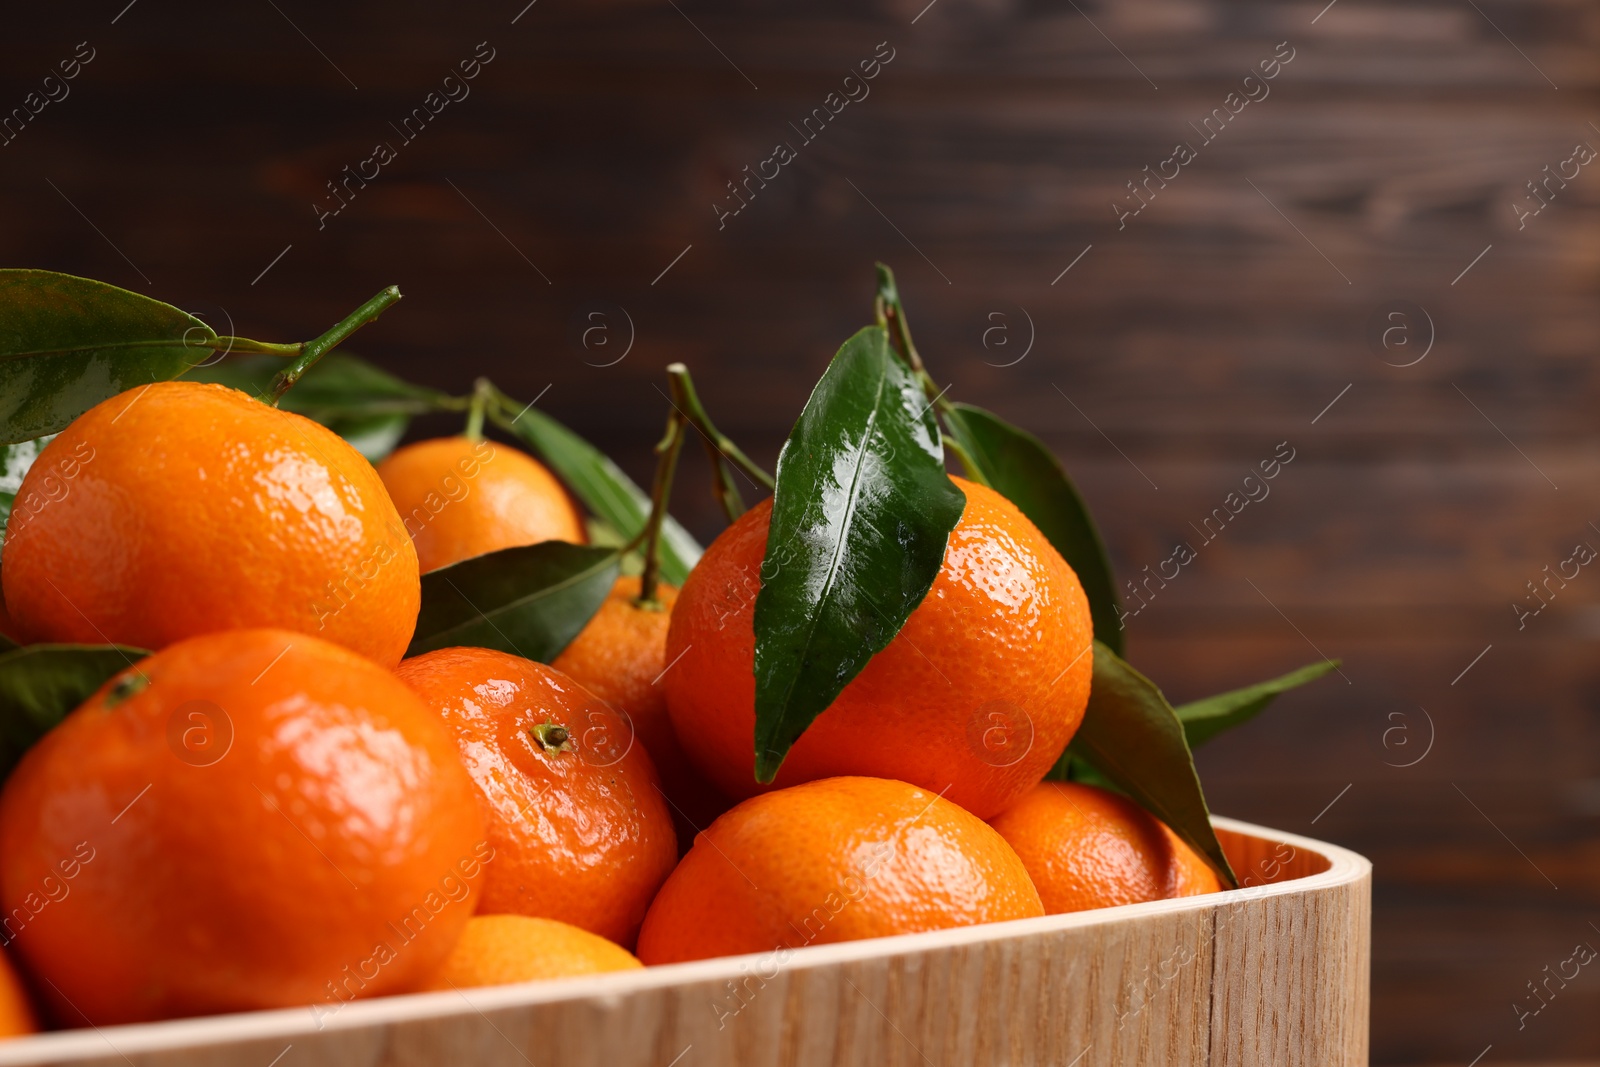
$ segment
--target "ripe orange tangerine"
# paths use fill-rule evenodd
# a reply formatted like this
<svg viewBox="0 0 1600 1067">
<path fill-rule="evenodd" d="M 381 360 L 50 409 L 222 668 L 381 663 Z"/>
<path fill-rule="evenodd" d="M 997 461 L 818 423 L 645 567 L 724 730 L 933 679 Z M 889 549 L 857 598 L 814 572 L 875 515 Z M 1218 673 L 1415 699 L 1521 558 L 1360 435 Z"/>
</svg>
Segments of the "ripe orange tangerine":
<svg viewBox="0 0 1600 1067">
<path fill-rule="evenodd" d="M 990 823 L 1012 845 L 1031 875 L 1048 913 L 1053 914 L 1220 891 L 1220 882 L 1209 866 L 1167 827 L 1126 797 L 1089 785 L 1051 781 L 1041 783 Z"/>
<path fill-rule="evenodd" d="M 657 770 L 679 836 L 680 851 L 687 851 L 695 834 L 731 806 L 682 751 L 667 710 L 663 676 L 668 667 L 665 653 L 668 625 L 679 591 L 666 583 L 657 586 L 658 607 L 638 605 L 640 578 L 622 575 L 589 623 L 552 664 L 628 717 Z"/>
<path fill-rule="evenodd" d="M 746 953 L 786 951 L 813 945 L 1044 915 L 1038 894 L 1017 855 L 995 831 L 964 809 L 914 785 L 882 779 L 840 776 L 782 789 L 741 802 L 703 832 L 658 894 L 639 934 L 638 957 L 648 965 Z"/>
<path fill-rule="evenodd" d="M 34 641 L 117 643 L 155 650 L 195 634 L 263 626 L 288 628 L 339 643 L 390 667 L 399 661 L 414 631 L 420 598 L 416 556 L 397 513 L 370 463 L 345 441 L 322 425 L 224 386 L 178 381 L 146 385 L 101 402 L 74 421 L 45 448 L 21 482 L 7 525 L 0 571 L 6 608 L 25 637 Z"/>
<path fill-rule="evenodd" d="M 396 672 L 446 723 L 475 782 L 497 859 L 488 869 L 480 911 L 519 914 L 565 921 L 627 947 L 632 945 L 649 902 L 675 863 L 677 851 L 672 825 L 651 760 L 621 716 L 558 670 L 515 656 L 480 648 L 446 648 L 407 659 Z"/>
<path fill-rule="evenodd" d="M 950 535 L 940 573 L 897 637 L 868 663 L 793 746 L 770 787 L 754 780 L 754 606 L 767 545 L 771 500 L 750 509 L 718 537 L 689 576 L 674 610 L 666 644 L 668 710 L 685 751 L 721 790 L 734 798 L 827 776 L 866 775 L 905 780 L 944 796 L 984 818 L 997 813 L 1040 780 L 1073 736 L 1085 712 L 1092 669 L 1092 625 L 1086 599 L 1075 574 L 1032 523 L 1008 500 L 992 490 L 956 477 L 967 498 L 963 514 Z"/>
<path fill-rule="evenodd" d="M 400 448 L 379 463 L 377 470 L 414 541 L 422 573 L 491 551 L 552 540 L 582 543 L 587 539 L 582 517 L 562 486 L 542 464 L 521 451 L 504 444 L 459 436 L 422 441 Z"/>
<path fill-rule="evenodd" d="M 571 977 L 642 968 L 642 963 L 628 951 L 599 936 L 566 923 L 521 915 L 479 915 L 471 919 L 441 971 L 430 980 L 426 989 L 456 989 Z"/>
<path fill-rule="evenodd" d="M 293 631 L 260 629 L 207 634 L 176 643 L 120 673 L 25 754 L 0 794 L 0 924 L 59 1023 L 99 1025 L 298 1005 L 326 1015 L 350 999 L 412 989 L 439 968 L 473 912 L 485 864 L 493 862 L 473 788 L 450 736 L 430 710 L 386 669 L 337 645 Z"/>
</svg>

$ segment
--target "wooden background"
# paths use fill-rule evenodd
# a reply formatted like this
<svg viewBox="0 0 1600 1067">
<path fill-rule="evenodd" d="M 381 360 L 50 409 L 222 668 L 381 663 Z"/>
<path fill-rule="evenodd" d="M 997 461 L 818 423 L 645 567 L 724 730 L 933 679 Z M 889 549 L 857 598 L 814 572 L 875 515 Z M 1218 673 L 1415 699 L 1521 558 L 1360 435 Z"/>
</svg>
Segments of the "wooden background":
<svg viewBox="0 0 1600 1067">
<path fill-rule="evenodd" d="M 1375 860 L 1373 1062 L 1492 1063 L 1600 1057 L 1600 976 L 1590 968 L 1536 1002 L 1527 987 L 1600 935 L 1599 575 L 1582 569 L 1521 632 L 1511 604 L 1584 541 L 1600 548 L 1600 440 L 1596 434 L 1600 173 L 1587 166 L 1518 230 L 1526 183 L 1600 139 L 1596 57 L 1600 7 L 1576 0 L 1220 3 L 1202 0 L 881 0 L 788 5 L 697 0 L 212 4 L 100 0 L 0 15 L 0 113 L 18 105 L 83 40 L 96 57 L 0 154 L 0 256 L 7 263 L 87 273 L 162 297 L 263 340 L 307 338 L 388 282 L 407 300 L 361 336 L 359 349 L 397 372 L 463 392 L 480 372 L 602 442 L 642 477 L 663 416 L 662 366 L 684 359 L 723 426 L 768 463 L 833 348 L 869 316 L 874 258 L 897 267 L 922 349 L 953 397 L 990 406 L 1041 433 L 1064 458 L 1098 514 L 1124 579 L 1191 539 L 1199 558 L 1130 621 L 1130 657 L 1182 700 L 1332 655 L 1344 669 L 1203 752 L 1202 771 L 1219 812 L 1340 842 Z M 1282 41 L 1295 59 L 1121 231 L 1109 206 L 1146 164 L 1158 163 Z M 789 130 L 885 40 L 895 58 L 812 144 Z M 1296 459 L 1212 544 L 1193 528 L 1285 440 Z M 495 59 L 409 144 L 391 129 L 485 40 Z M 720 230 L 711 204 L 783 139 L 799 157 Z M 384 140 L 398 157 L 319 231 L 313 202 Z M 679 489 L 684 517 L 708 537 L 717 526 L 697 465 Z"/>
</svg>

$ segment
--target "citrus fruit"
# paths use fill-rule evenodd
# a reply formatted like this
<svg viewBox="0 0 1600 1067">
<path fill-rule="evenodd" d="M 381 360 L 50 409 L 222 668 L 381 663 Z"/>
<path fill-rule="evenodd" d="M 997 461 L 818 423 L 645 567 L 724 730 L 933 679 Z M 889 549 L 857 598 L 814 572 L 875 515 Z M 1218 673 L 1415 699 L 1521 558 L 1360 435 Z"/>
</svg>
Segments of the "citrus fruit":
<svg viewBox="0 0 1600 1067">
<path fill-rule="evenodd" d="M 744 800 L 702 832 L 653 902 L 639 937 L 638 955 L 647 965 L 769 951 L 1043 915 L 1038 895 L 1015 852 L 986 823 L 936 794 L 901 782 L 859 776 L 819 780 Z"/>
<path fill-rule="evenodd" d="M 446 723 L 477 786 L 496 859 L 487 868 L 480 912 L 531 915 L 566 922 L 630 947 L 649 902 L 677 858 L 674 830 L 651 761 L 621 716 L 567 676 L 547 666 L 496 651 L 477 648 L 446 648 L 405 660 L 396 671 Z"/>
<path fill-rule="evenodd" d="M 423 573 L 487 552 L 549 540 L 585 542 L 583 518 L 553 475 L 532 457 L 506 445 L 462 436 L 421 441 L 401 448 L 380 462 L 377 469 L 414 542 Z"/>
<path fill-rule="evenodd" d="M 7 953 L 0 953 L 0 1038 L 14 1037 L 36 1032 L 39 1028 L 38 1020 L 25 986 Z"/>
<path fill-rule="evenodd" d="M 334 644 L 291 630 L 255 629 L 204 635 L 176 643 L 120 673 L 26 753 L 0 794 L 0 897 L 7 934 L 59 1021 L 102 1025 L 199 1014 L 304 1005 L 329 1013 L 350 999 L 412 989 L 439 968 L 473 911 L 483 868 L 492 859 L 472 785 L 449 733 L 415 695 L 381 666 Z"/>
<path fill-rule="evenodd" d="M 732 805 L 705 780 L 681 749 L 667 711 L 662 676 L 668 665 L 665 656 L 667 629 L 679 590 L 665 583 L 657 586 L 658 607 L 638 605 L 639 577 L 619 576 L 608 596 L 589 623 L 551 664 L 628 717 L 640 742 L 649 753 L 660 778 L 678 833 L 681 849 L 686 851 L 695 833 Z"/>
<path fill-rule="evenodd" d="M 473 916 L 442 969 L 428 982 L 427 989 L 468 988 L 587 975 L 643 967 L 636 957 L 611 941 L 566 923 L 544 918 L 503 914 Z"/>
<path fill-rule="evenodd" d="M 1173 855 L 1173 877 L 1171 897 L 1182 897 L 1207 894 L 1221 891 L 1223 887 L 1217 874 L 1202 857 L 1185 843 L 1166 824 L 1160 824 Z"/>
<path fill-rule="evenodd" d="M 7 526 L 3 552 L 4 600 L 17 626 L 32 640 L 120 644 L 155 649 L 196 634 L 259 626 L 281 627 L 327 638 L 391 667 L 402 656 L 414 630 L 420 597 L 416 557 L 398 515 L 370 464 L 338 435 L 316 423 L 220 385 L 180 382 L 155 383 L 103 401 L 75 420 L 45 448 L 22 481 Z"/>
<path fill-rule="evenodd" d="M 822 777 L 852 774 L 896 778 L 939 793 L 983 818 L 993 815 L 1037 782 L 1065 748 L 1085 713 L 1092 667 L 1092 626 L 1085 596 L 1073 571 L 1027 518 L 998 492 L 957 478 L 967 503 L 948 541 L 940 573 L 899 634 L 852 680 L 791 748 L 771 787 L 754 781 L 754 608 L 767 545 L 771 500 L 747 511 L 715 540 L 691 573 L 674 608 L 665 654 L 670 666 L 664 677 L 669 713 L 685 750 L 721 790 L 735 797 Z M 766 566 L 783 566 L 782 553 Z"/>
<path fill-rule="evenodd" d="M 1016 803 L 991 821 L 994 828 L 1012 845 L 1031 875 L 1048 913 L 1054 914 L 1219 891 L 1220 882 L 1204 861 L 1159 821 L 1123 796 L 1087 784 L 1043 781 Z"/>
</svg>

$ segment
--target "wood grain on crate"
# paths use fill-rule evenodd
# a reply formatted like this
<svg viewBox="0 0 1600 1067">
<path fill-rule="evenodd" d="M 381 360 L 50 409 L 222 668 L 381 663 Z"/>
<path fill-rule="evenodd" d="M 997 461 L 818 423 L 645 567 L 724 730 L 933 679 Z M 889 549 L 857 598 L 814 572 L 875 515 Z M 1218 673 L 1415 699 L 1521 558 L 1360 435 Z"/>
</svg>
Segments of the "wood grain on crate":
<svg viewBox="0 0 1600 1067">
<path fill-rule="evenodd" d="M 294 1067 L 412 1067 L 469 1064 L 479 1067 L 855 1067 L 1064 1065 L 1089 1067 L 1367 1067 L 1371 864 L 1345 849 L 1220 819 L 1221 836 L 1246 888 L 1229 893 L 941 932 L 802 949 L 787 960 L 744 956 L 571 981 L 355 1002 L 317 1023 L 307 1009 L 49 1035 L 0 1045 L 0 1067 L 216 1067 L 241 1064 L 266 1067 L 291 1046 Z"/>
</svg>

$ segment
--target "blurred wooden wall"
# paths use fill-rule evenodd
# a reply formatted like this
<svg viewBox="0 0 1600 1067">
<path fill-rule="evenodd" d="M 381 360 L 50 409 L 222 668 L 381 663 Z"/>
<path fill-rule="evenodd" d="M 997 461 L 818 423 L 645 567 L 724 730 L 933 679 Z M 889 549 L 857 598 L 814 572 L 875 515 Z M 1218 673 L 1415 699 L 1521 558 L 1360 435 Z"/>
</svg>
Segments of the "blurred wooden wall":
<svg viewBox="0 0 1600 1067">
<path fill-rule="evenodd" d="M 1583 540 L 1600 548 L 1600 439 L 1596 433 L 1600 166 L 1544 187 L 1537 217 L 1527 187 L 1600 141 L 1596 59 L 1600 8 L 1574 0 L 1227 2 L 1184 0 L 887 0 L 790 5 L 680 0 L 212 4 L 98 0 L 7 11 L 0 36 L 0 110 L 15 107 L 86 40 L 95 58 L 0 151 L 0 252 L 5 263 L 83 272 L 159 296 L 266 340 L 308 337 L 385 283 L 398 282 L 407 296 L 357 347 L 397 372 L 462 392 L 482 372 L 604 443 L 643 478 L 663 414 L 662 366 L 683 359 L 725 427 L 768 463 L 831 351 L 869 315 L 874 258 L 897 267 L 922 349 L 952 397 L 991 406 L 1043 435 L 1064 457 L 1101 519 L 1122 577 L 1133 578 L 1190 539 L 1199 557 L 1129 622 L 1131 658 L 1183 700 L 1331 655 L 1345 660 L 1337 674 L 1203 752 L 1202 770 L 1219 811 L 1354 846 L 1377 861 L 1372 1049 L 1378 1064 L 1600 1056 L 1600 976 L 1585 972 L 1518 1028 L 1528 982 L 1600 937 L 1599 573 L 1583 568 L 1521 631 L 1511 605 Z M 1296 457 L 1219 538 L 1202 546 L 1194 527 L 1285 440 Z M 792 129 L 883 43 L 894 57 L 810 144 Z M 482 41 L 494 57 L 409 143 L 395 129 Z M 1120 227 L 1111 206 L 1182 140 L 1198 155 Z M 714 205 L 783 140 L 797 156 L 720 229 Z M 315 204 L 382 141 L 396 157 L 320 229 Z M 690 468 L 680 510 L 708 537 L 717 526 L 699 468 Z M 1246 89 L 1258 95 L 1208 144 L 1190 127 Z M 1293 53 L 1265 88 L 1243 80 L 1262 60 Z"/>
</svg>

